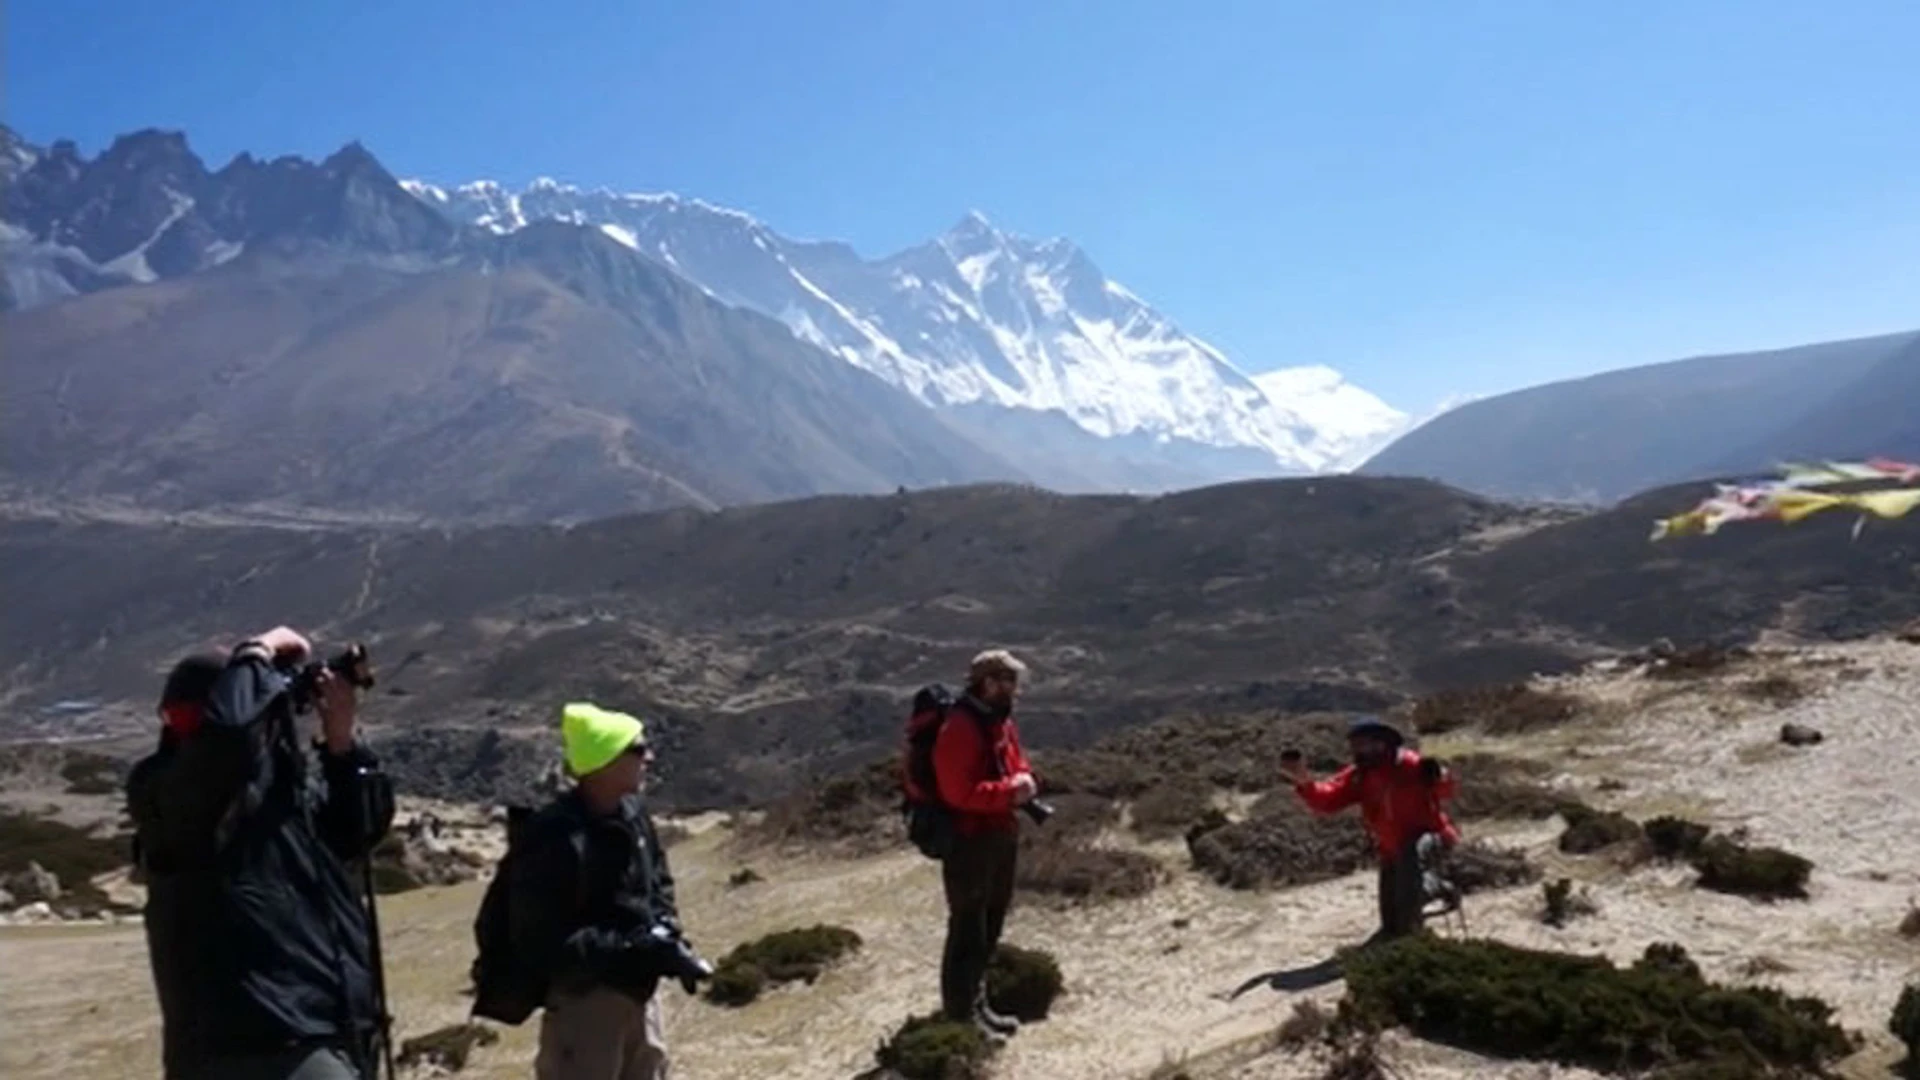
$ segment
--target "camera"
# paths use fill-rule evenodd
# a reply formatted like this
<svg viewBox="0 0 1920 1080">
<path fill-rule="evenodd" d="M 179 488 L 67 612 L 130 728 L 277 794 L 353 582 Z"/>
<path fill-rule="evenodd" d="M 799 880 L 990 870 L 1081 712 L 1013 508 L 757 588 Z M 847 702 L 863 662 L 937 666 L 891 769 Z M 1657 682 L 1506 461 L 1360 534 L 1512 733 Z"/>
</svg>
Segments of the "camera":
<svg viewBox="0 0 1920 1080">
<path fill-rule="evenodd" d="M 697 954 L 675 927 L 664 923 L 657 923 L 649 928 L 648 937 L 659 953 L 661 972 L 664 977 L 677 979 L 689 994 L 696 992 L 699 981 L 709 978 L 715 973 L 713 966 Z"/>
<path fill-rule="evenodd" d="M 1021 805 L 1021 809 L 1037 825 L 1042 825 L 1056 812 L 1052 806 L 1036 798 Z"/>
<path fill-rule="evenodd" d="M 296 712 L 303 712 L 310 708 L 318 690 L 318 679 L 323 671 L 337 675 L 364 692 L 375 685 L 375 676 L 368 651 L 362 643 L 352 643 L 337 654 L 323 661 L 312 661 L 290 672 L 287 692 Z"/>
</svg>

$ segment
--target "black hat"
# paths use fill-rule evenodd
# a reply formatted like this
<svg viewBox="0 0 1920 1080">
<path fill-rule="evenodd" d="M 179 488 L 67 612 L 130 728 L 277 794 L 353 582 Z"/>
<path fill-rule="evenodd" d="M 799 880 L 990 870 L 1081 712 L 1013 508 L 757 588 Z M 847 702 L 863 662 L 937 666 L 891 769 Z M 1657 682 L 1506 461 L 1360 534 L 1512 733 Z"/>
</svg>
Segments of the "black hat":
<svg viewBox="0 0 1920 1080">
<path fill-rule="evenodd" d="M 227 665 L 227 657 L 217 653 L 203 653 L 188 656 L 177 663 L 167 677 L 160 700 L 162 706 L 183 702 L 200 703 L 207 699 L 216 680 Z"/>
<path fill-rule="evenodd" d="M 1368 735 L 1384 738 L 1396 747 L 1402 746 L 1406 740 L 1400 731 L 1376 715 L 1366 714 L 1357 717 L 1351 722 L 1348 732 L 1349 737 Z"/>
</svg>

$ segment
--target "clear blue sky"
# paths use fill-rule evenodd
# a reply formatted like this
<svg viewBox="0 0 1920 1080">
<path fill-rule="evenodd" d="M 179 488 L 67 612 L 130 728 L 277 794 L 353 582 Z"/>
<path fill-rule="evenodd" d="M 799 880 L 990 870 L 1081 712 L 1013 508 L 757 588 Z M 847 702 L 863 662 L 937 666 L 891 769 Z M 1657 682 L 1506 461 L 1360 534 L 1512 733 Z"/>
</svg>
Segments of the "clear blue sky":
<svg viewBox="0 0 1920 1080">
<path fill-rule="evenodd" d="M 8 6 L 5 119 L 35 141 L 72 136 L 90 153 L 138 126 L 180 128 L 214 165 L 241 151 L 319 155 L 359 138 L 399 176 L 522 182 L 539 175 L 630 190 L 673 190 L 748 210 L 789 235 L 845 238 L 872 255 L 924 240 L 975 207 L 1012 231 L 1074 238 L 1111 274 L 1249 369 L 1327 362 L 1401 407 L 1654 360 L 1920 326 L 1920 2 L 1882 2 L 1281 3 L 1216 0 L 917 0 L 714 2 L 438 0 L 138 4 L 92 0 L 11 0 Z"/>
</svg>

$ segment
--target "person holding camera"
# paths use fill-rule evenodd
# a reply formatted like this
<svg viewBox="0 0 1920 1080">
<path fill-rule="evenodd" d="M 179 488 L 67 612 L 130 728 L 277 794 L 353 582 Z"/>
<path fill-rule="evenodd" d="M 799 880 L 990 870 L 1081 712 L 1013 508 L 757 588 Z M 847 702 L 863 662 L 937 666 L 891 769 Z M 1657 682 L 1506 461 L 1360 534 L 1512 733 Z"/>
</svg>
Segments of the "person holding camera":
<svg viewBox="0 0 1920 1080">
<path fill-rule="evenodd" d="M 942 1006 L 948 1018 L 975 1025 L 991 1037 L 1002 1038 L 1018 1032 L 1018 1021 L 989 1009 L 984 994 L 985 973 L 1000 939 L 1013 894 L 1019 831 L 1016 811 L 1034 803 L 1039 786 L 1020 744 L 1012 709 L 1026 665 L 1005 650 L 987 650 L 972 659 L 966 693 L 955 701 L 949 720 L 941 725 L 931 755 L 939 798 L 953 813 L 954 838 L 941 869 L 949 916 L 941 971 Z"/>
<path fill-rule="evenodd" d="M 148 886 L 144 925 L 162 1021 L 164 1075 L 172 1080 L 334 1080 L 371 1077 L 385 1020 L 369 913 L 345 864 L 366 856 L 390 827 L 395 805 L 390 785 L 358 738 L 355 680 L 336 665 L 309 665 L 310 645 L 298 632 L 280 626 L 242 644 L 227 655 L 197 655 L 178 662 L 166 680 L 158 707 L 163 725 L 159 749 L 136 764 L 127 782 L 128 809 L 135 826 L 135 865 Z M 295 716 L 310 706 L 320 719 L 314 748 L 301 746 Z"/>
<path fill-rule="evenodd" d="M 1386 941 L 1414 932 L 1423 924 L 1425 900 L 1446 890 L 1438 870 L 1441 856 L 1459 842 L 1460 834 L 1440 803 L 1457 794 L 1457 778 L 1437 759 L 1424 757 L 1404 745 L 1402 733 L 1376 716 L 1361 716 L 1351 724 L 1348 737 L 1353 762 L 1326 780 L 1316 782 L 1297 750 L 1283 754 L 1281 768 L 1306 806 L 1320 814 L 1333 814 L 1357 803 L 1380 858 L 1378 884 L 1380 928 L 1370 942 Z"/>
<path fill-rule="evenodd" d="M 669 1073 L 662 1007 L 656 989 L 663 978 L 677 979 L 689 994 L 713 971 L 687 943 L 679 922 L 674 885 L 666 854 L 640 795 L 654 756 L 639 718 L 578 701 L 562 707 L 564 761 L 574 788 L 535 814 L 527 823 L 524 854 L 511 859 L 508 901 L 512 947 L 530 969 L 545 977 L 547 988 L 535 1070 L 541 1080 L 665 1080 Z"/>
</svg>

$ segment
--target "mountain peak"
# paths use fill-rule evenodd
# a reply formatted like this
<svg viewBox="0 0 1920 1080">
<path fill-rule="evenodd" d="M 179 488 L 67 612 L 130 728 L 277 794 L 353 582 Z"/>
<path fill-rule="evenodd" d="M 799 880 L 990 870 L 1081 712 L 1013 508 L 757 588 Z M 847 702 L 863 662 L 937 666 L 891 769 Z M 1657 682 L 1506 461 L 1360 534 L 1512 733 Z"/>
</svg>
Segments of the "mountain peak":
<svg viewBox="0 0 1920 1080">
<path fill-rule="evenodd" d="M 330 173 L 341 174 L 351 174 L 366 173 L 385 178 L 390 176 L 374 155 L 358 140 L 353 140 L 322 161 L 322 168 Z"/>
<path fill-rule="evenodd" d="M 1260 469 L 1297 472 L 1324 468 L 1368 433 L 1336 429 L 1340 422 L 1378 423 L 1365 399 L 1341 396 L 1342 409 L 1323 410 L 1324 427 L 1269 401 L 1224 356 L 1106 276 L 1084 250 L 1063 237 L 1037 241 L 1005 231 L 979 209 L 970 209 L 938 237 L 884 258 L 865 260 L 845 244 L 794 240 L 740 211 L 671 193 L 623 194 L 586 190 L 541 177 L 516 194 L 477 184 L 443 189 L 415 182 L 408 187 L 431 208 L 456 221 L 506 234 L 545 219 L 591 228 L 669 268 L 718 299 L 781 320 L 795 336 L 908 391 L 930 406 L 999 408 L 1046 414 L 1095 438 L 1125 439 L 1129 446 L 1171 446 L 1171 456 L 1193 454 L 1193 479 Z"/>
<path fill-rule="evenodd" d="M 116 170 L 125 172 L 136 171 L 160 165 L 179 166 L 185 165 L 192 169 L 200 168 L 199 160 L 190 149 L 184 133 L 150 128 L 118 136 L 100 157 L 99 161 L 113 163 Z"/>
<path fill-rule="evenodd" d="M 982 212 L 976 209 L 971 209 L 953 226 L 945 234 L 945 238 L 959 240 L 999 240 L 1003 235 Z"/>
</svg>

